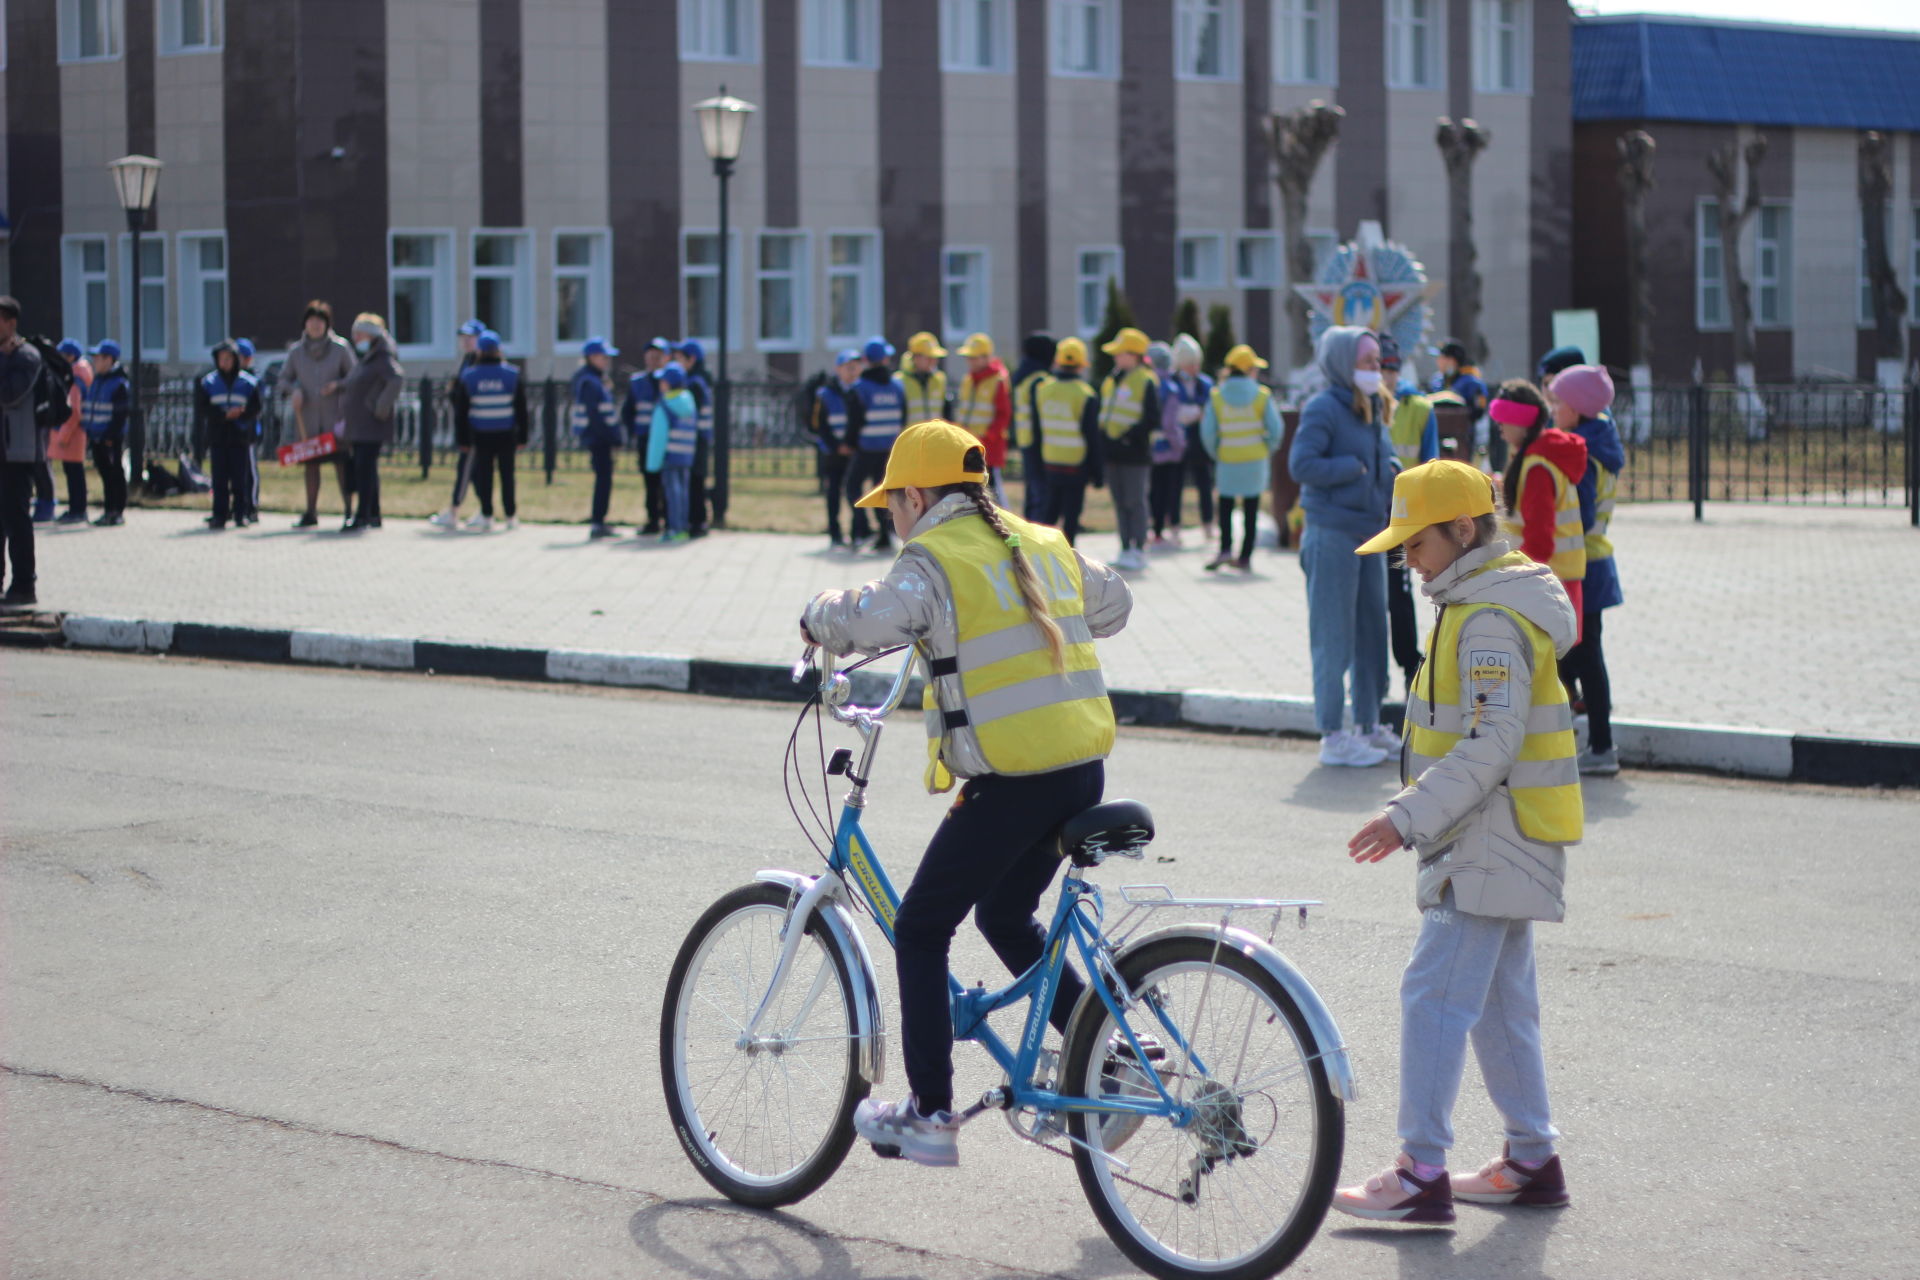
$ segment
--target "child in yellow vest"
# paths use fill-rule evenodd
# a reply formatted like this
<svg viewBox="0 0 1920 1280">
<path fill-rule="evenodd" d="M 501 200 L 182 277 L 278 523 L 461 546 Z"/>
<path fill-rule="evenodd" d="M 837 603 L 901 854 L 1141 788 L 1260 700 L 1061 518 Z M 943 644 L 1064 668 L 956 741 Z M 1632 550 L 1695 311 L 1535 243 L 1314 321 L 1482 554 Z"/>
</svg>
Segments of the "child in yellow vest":
<svg viewBox="0 0 1920 1280">
<path fill-rule="evenodd" d="M 802 636 L 833 653 L 873 653 L 905 643 L 916 644 L 928 668 L 929 790 L 939 792 L 964 779 L 960 794 L 926 851 L 894 921 L 903 1051 L 911 1096 L 898 1104 L 864 1100 L 854 1118 L 858 1134 L 927 1166 L 957 1165 L 956 1123 L 952 1111 L 952 1022 L 947 957 L 954 933 L 968 912 L 1011 973 L 1022 973 L 1040 958 L 1046 934 L 1033 912 L 1061 864 L 1052 839 L 1063 823 L 1100 802 L 1115 725 L 1093 641 L 1119 632 L 1131 612 L 1131 593 L 1118 572 L 1080 556 L 1057 529 L 1026 522 L 997 507 L 985 487 L 989 475 L 981 441 L 960 426 L 938 421 L 914 425 L 897 437 L 880 487 L 859 502 L 865 508 L 886 508 L 905 547 L 886 578 L 853 590 L 823 592 L 804 611 Z M 1070 966 L 1063 971 L 1050 1016 L 1061 1033 L 1085 985 Z"/>
<path fill-rule="evenodd" d="M 1441 1223 L 1454 1221 L 1454 1199 L 1498 1205 L 1559 1206 L 1569 1203 L 1548 1104 L 1532 940 L 1532 922 L 1562 920 L 1565 847 L 1583 837 L 1583 810 L 1570 706 L 1555 661 L 1574 644 L 1577 622 L 1569 596 L 1549 568 L 1512 549 L 1500 534 L 1491 481 L 1467 463 L 1437 459 L 1396 477 L 1389 527 L 1356 550 L 1364 556 L 1400 548 L 1440 613 L 1406 711 L 1401 792 L 1351 839 L 1349 853 L 1356 862 L 1373 863 L 1405 846 L 1418 858 L 1417 900 L 1425 918 L 1401 984 L 1400 1157 L 1381 1174 L 1335 1193 L 1333 1208 L 1378 1222 Z M 1451 1117 L 1470 1038 L 1490 1096 L 1504 1118 L 1506 1144 L 1479 1172 L 1451 1182 L 1444 1165 L 1453 1142 Z"/>
</svg>

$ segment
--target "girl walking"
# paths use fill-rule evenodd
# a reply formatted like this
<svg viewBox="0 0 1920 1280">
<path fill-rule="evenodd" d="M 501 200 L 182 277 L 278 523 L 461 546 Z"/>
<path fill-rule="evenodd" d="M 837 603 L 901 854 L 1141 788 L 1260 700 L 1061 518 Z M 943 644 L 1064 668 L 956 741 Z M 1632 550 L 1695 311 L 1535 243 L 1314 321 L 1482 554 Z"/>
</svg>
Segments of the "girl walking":
<svg viewBox="0 0 1920 1280">
<path fill-rule="evenodd" d="M 1605 368 L 1580 364 L 1559 372 L 1548 386 L 1556 428 L 1576 435 L 1586 444 L 1588 465 L 1577 486 L 1584 536 L 1586 563 L 1582 584 L 1580 641 L 1561 663 L 1561 678 L 1583 703 L 1589 726 L 1588 746 L 1579 757 L 1580 772 L 1600 776 L 1617 775 L 1619 765 L 1611 728 L 1611 686 L 1602 646 L 1603 612 L 1622 603 L 1623 597 L 1609 533 L 1619 475 L 1627 458 L 1609 409 L 1615 392 Z"/>
<path fill-rule="evenodd" d="M 1582 438 L 1552 426 L 1553 416 L 1543 395 L 1529 381 L 1513 379 L 1501 383 L 1487 410 L 1510 454 L 1501 487 L 1510 514 L 1502 528 L 1524 554 L 1552 569 L 1572 600 L 1576 619 L 1580 618 L 1586 562 L 1585 539 L 1577 487 L 1587 468 L 1587 448 Z"/>
<path fill-rule="evenodd" d="M 1210 396 L 1200 423 L 1200 441 L 1216 465 L 1220 545 L 1219 554 L 1204 567 L 1211 572 L 1230 566 L 1244 573 L 1251 572 L 1251 555 L 1256 543 L 1260 499 L 1271 477 L 1271 457 L 1282 441 L 1283 429 L 1270 389 L 1259 383 L 1254 372 L 1269 365 L 1247 344 L 1232 347 L 1225 359 L 1226 377 Z M 1237 558 L 1233 555 L 1232 514 L 1237 503 L 1242 515 L 1242 534 Z"/>
</svg>

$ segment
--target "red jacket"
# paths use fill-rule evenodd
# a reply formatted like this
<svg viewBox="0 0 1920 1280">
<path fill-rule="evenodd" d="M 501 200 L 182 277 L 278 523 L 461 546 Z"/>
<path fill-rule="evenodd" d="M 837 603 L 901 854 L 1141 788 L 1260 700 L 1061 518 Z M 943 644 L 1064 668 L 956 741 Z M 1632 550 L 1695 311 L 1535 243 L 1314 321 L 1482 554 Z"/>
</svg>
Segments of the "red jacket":
<svg viewBox="0 0 1920 1280">
<path fill-rule="evenodd" d="M 1558 516 L 1552 478 L 1536 469 L 1524 484 L 1518 499 L 1516 514 L 1524 529 L 1520 550 L 1538 563 L 1547 564 L 1553 557 Z M 1573 488 L 1585 473 L 1587 465 L 1587 444 L 1579 435 L 1554 428 L 1542 430 L 1527 450 L 1529 455 L 1541 457 L 1564 477 L 1568 486 Z M 1563 580 L 1577 617 L 1582 616 L 1582 584 L 1580 580 Z"/>
<path fill-rule="evenodd" d="M 1010 377 L 1004 365 L 996 356 L 978 373 L 970 372 L 954 395 L 954 415 L 963 425 L 972 426 L 966 422 L 969 404 L 976 398 L 993 397 L 992 419 L 982 438 L 987 467 L 998 469 L 1005 465 L 1012 414 Z M 985 384 L 997 379 L 997 385 L 989 386 Z"/>
</svg>

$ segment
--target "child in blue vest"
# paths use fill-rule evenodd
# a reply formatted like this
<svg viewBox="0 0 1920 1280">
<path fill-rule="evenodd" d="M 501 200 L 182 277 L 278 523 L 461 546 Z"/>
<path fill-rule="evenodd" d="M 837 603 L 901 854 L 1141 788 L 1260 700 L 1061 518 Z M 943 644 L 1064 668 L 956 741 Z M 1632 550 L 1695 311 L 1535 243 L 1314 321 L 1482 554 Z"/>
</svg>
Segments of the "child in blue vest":
<svg viewBox="0 0 1920 1280">
<path fill-rule="evenodd" d="M 1439 350 L 1436 357 L 1436 371 L 1430 387 L 1432 392 L 1450 392 L 1457 396 L 1468 410 L 1473 438 L 1471 448 L 1475 461 L 1492 466 L 1496 464 L 1489 454 L 1489 429 L 1486 414 L 1489 403 L 1489 391 L 1479 369 L 1472 364 L 1466 347 L 1461 341 L 1449 339 Z"/>
<path fill-rule="evenodd" d="M 682 341 L 676 349 L 676 357 L 686 377 L 686 390 L 695 402 L 697 411 L 697 432 L 693 460 L 688 472 L 688 532 L 691 537 L 705 537 L 709 526 L 709 504 L 708 485 L 713 444 L 715 405 L 714 391 L 705 369 L 703 343 L 690 338 Z"/>
<path fill-rule="evenodd" d="M 840 509 L 844 497 L 850 506 L 855 497 L 845 493 L 849 468 L 855 451 L 849 437 L 848 404 L 853 385 L 860 375 L 864 354 L 857 348 L 845 348 L 838 353 L 832 375 L 817 388 L 811 407 L 810 424 L 816 436 L 821 453 L 821 471 L 828 517 L 828 532 L 831 548 L 841 548 L 847 545 L 841 531 Z M 857 507 L 854 512 L 857 527 L 861 517 Z"/>
<path fill-rule="evenodd" d="M 583 344 L 582 362 L 572 378 L 570 389 L 572 432 L 588 450 L 594 479 L 589 538 L 595 540 L 614 537 L 614 530 L 606 523 L 614 475 L 614 453 L 620 443 L 621 432 L 612 397 L 611 362 L 620 352 L 597 335 Z"/>
<path fill-rule="evenodd" d="M 893 376 L 890 364 L 896 348 L 877 335 L 865 344 L 862 354 L 867 365 L 847 396 L 849 442 L 854 450 L 846 478 L 846 490 L 850 500 L 883 477 L 889 455 L 898 434 L 910 424 L 905 421 L 907 395 Z M 850 532 L 856 546 L 869 535 L 867 512 L 855 503 Z M 892 529 L 883 517 L 873 545 L 874 552 L 886 553 L 891 550 Z"/>
<path fill-rule="evenodd" d="M 659 376 L 662 369 L 673 360 L 673 345 L 662 337 L 654 337 L 642 352 L 642 369 L 629 377 L 626 396 L 621 405 L 621 422 L 636 448 L 637 469 L 642 476 L 645 489 L 645 522 L 638 531 L 641 536 L 656 536 L 664 529 L 665 507 L 660 475 L 647 466 L 648 438 L 654 408 L 660 395 Z"/>
<path fill-rule="evenodd" d="M 96 374 L 86 393 L 83 406 L 83 423 L 95 467 L 101 477 L 103 489 L 103 512 L 93 523 L 98 527 L 122 526 L 127 496 L 127 479 L 122 456 L 131 396 L 130 383 L 119 363 L 121 346 L 110 338 L 97 343 L 89 353 Z"/>
<path fill-rule="evenodd" d="M 489 329 L 480 334 L 476 343 L 476 362 L 461 373 L 452 393 L 457 443 L 472 450 L 474 484 L 481 511 L 462 527 L 474 532 L 489 532 L 493 523 L 493 476 L 496 465 L 500 474 L 503 512 L 507 529 L 517 528 L 515 480 L 516 451 L 528 442 L 530 423 L 524 384 L 517 368 L 504 362 L 498 333 Z"/>
<path fill-rule="evenodd" d="M 680 364 L 667 364 L 659 374 L 660 396 L 656 403 L 648 434 L 648 469 L 661 475 L 666 526 L 659 539 L 663 543 L 685 542 L 690 536 L 691 506 L 689 488 L 698 442 L 699 405 L 688 389 L 688 377 Z"/>
<path fill-rule="evenodd" d="M 206 432 L 212 474 L 213 510 L 208 523 L 213 530 L 225 529 L 230 517 L 237 528 L 256 522 L 252 454 L 259 434 L 260 395 L 257 379 L 240 367 L 240 357 L 234 345 L 224 341 L 212 350 L 215 367 L 196 384 L 195 398 L 199 416 Z"/>
</svg>

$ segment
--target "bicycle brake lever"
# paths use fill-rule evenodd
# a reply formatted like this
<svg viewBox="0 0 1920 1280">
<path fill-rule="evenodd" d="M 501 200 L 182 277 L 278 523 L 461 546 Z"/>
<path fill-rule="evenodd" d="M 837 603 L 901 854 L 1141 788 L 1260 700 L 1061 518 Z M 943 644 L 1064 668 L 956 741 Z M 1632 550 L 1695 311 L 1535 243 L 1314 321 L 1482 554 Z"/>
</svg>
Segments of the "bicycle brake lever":
<svg viewBox="0 0 1920 1280">
<path fill-rule="evenodd" d="M 794 665 L 791 672 L 792 682 L 796 684 L 805 684 L 812 672 L 813 660 L 817 652 L 817 645 L 805 645 L 801 657 Z"/>
</svg>

